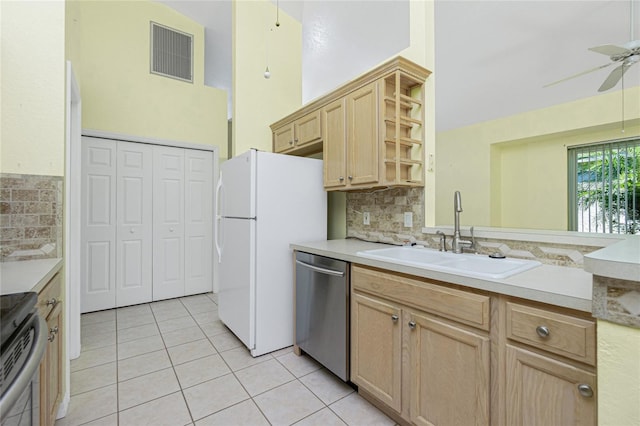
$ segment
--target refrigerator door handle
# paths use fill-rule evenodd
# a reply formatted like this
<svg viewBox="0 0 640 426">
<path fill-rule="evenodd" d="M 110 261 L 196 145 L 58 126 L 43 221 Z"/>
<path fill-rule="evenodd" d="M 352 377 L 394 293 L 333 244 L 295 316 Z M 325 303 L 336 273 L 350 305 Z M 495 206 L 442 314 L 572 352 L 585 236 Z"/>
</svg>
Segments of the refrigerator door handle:
<svg viewBox="0 0 640 426">
<path fill-rule="evenodd" d="M 344 272 L 320 267 L 298 260 L 296 260 L 296 263 L 302 266 L 323 274 L 335 276 L 342 277 L 344 276 Z"/>
<path fill-rule="evenodd" d="M 221 211 L 222 207 L 222 204 L 220 196 L 222 191 L 222 172 L 220 172 L 218 183 L 217 182 L 215 197 L 216 195 L 216 215 L 214 223 L 215 243 L 216 248 L 218 255 L 218 262 L 221 263 L 222 253 L 222 246 L 220 238 L 220 230 L 221 228 L 219 224 L 222 219 Z"/>
</svg>

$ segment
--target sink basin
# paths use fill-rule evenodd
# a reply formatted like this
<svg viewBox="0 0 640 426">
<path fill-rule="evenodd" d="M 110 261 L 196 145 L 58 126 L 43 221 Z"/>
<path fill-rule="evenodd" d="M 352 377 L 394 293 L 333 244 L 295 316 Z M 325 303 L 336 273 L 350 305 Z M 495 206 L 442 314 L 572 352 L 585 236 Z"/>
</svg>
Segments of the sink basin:
<svg viewBox="0 0 640 426">
<path fill-rule="evenodd" d="M 448 252 L 441 252 L 429 249 L 412 247 L 394 247 L 388 248 L 362 251 L 355 253 L 363 257 L 377 260 L 388 261 L 410 266 L 446 272 L 450 272 L 468 276 L 484 278 L 503 279 L 536 267 L 542 264 L 537 261 L 518 259 L 495 259 L 484 255 L 468 254 L 456 254 Z"/>
</svg>

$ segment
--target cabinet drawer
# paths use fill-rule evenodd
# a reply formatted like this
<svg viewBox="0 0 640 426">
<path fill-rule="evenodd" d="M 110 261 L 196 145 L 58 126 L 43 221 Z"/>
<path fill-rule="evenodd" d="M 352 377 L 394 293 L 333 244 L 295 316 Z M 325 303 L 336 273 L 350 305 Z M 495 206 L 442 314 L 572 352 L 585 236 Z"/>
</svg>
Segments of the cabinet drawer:
<svg viewBox="0 0 640 426">
<path fill-rule="evenodd" d="M 47 318 L 51 312 L 61 301 L 61 277 L 60 273 L 57 273 L 38 294 L 38 302 L 37 304 L 39 313 L 43 318 Z"/>
<path fill-rule="evenodd" d="M 490 300 L 489 296 L 482 295 L 438 285 L 425 280 L 414 279 L 409 277 L 390 274 L 377 270 L 373 270 L 353 264 L 351 278 L 352 288 L 383 296 L 387 299 L 392 299 L 421 310 L 439 315 L 484 330 L 489 330 L 489 322 Z"/>
<path fill-rule="evenodd" d="M 595 322 L 568 315 L 540 309 L 515 303 L 507 302 L 506 310 L 507 314 L 507 338 L 534 346 L 538 348 L 592 365 L 595 365 L 596 344 L 595 339 Z"/>
</svg>

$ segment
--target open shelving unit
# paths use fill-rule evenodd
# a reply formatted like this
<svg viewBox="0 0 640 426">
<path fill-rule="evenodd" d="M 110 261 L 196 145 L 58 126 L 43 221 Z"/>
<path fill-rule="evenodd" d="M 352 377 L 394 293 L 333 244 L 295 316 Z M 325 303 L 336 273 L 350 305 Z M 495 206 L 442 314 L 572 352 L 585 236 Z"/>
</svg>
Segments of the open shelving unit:
<svg viewBox="0 0 640 426">
<path fill-rule="evenodd" d="M 380 106 L 383 116 L 381 132 L 383 145 L 381 149 L 383 156 L 382 183 L 389 185 L 416 186 L 424 186 L 424 81 L 417 78 L 401 70 L 397 70 L 380 80 L 382 97 Z"/>
</svg>

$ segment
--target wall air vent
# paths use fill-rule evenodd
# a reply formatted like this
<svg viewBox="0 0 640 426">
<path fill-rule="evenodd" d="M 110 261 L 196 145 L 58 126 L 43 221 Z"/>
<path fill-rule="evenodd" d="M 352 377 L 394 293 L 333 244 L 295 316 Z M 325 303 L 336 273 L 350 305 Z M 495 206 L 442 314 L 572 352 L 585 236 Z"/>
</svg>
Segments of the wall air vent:
<svg viewBox="0 0 640 426">
<path fill-rule="evenodd" d="M 151 62 L 150 67 L 151 73 L 173 78 L 193 83 L 193 35 L 187 34 L 167 27 L 151 21 Z"/>
</svg>

